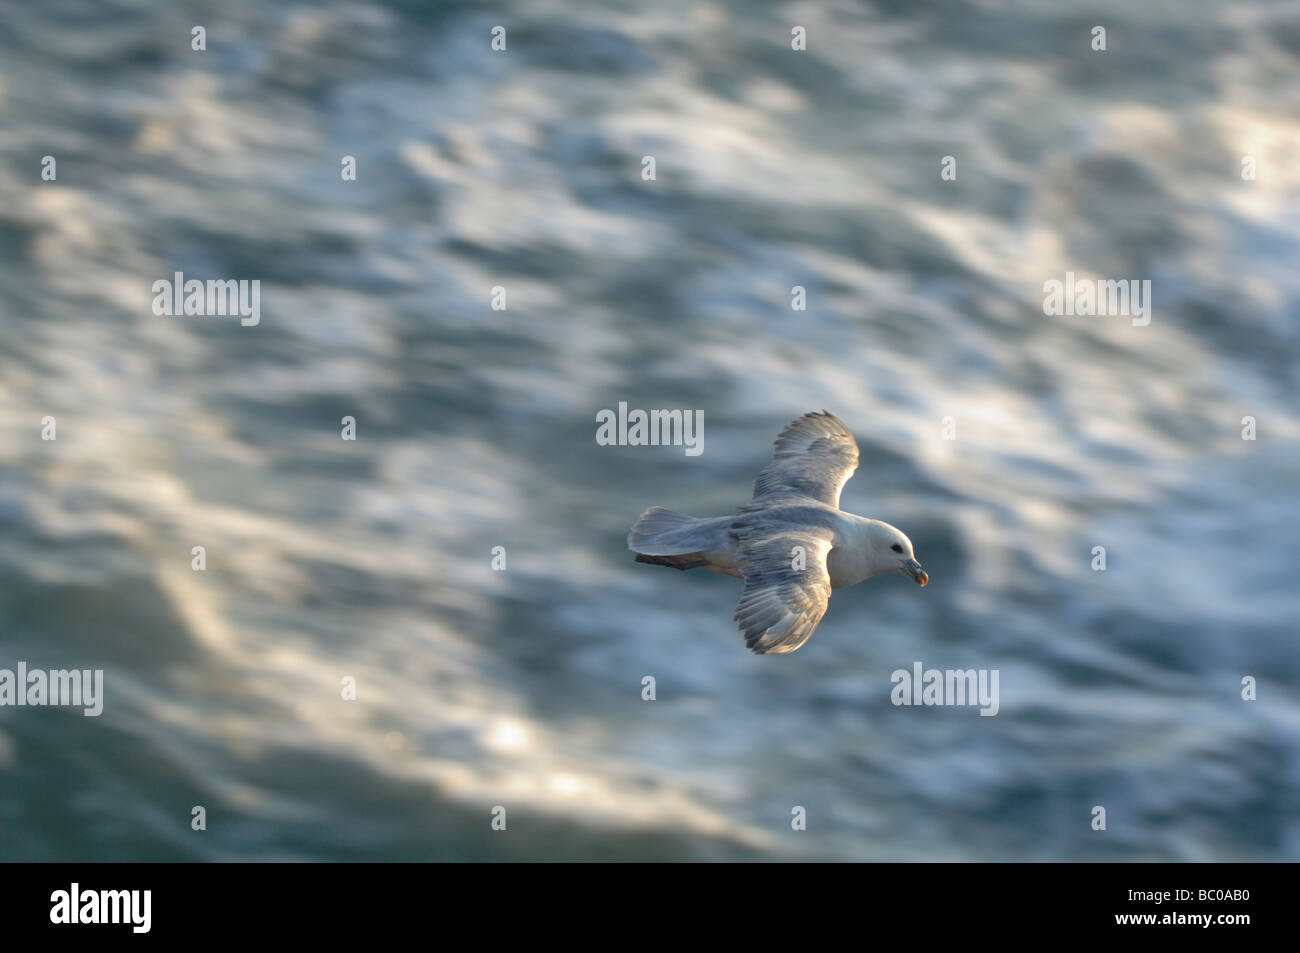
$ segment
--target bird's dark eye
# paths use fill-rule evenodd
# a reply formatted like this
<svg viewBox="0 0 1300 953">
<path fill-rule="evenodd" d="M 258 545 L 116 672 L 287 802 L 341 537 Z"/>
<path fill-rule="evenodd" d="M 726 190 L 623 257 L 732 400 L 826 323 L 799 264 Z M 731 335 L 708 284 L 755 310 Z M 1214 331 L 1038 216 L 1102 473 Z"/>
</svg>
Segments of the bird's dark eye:
<svg viewBox="0 0 1300 953">
<path fill-rule="evenodd" d="M 894 543 L 891 548 L 895 552 L 900 553 L 904 552 L 900 544 Z"/>
</svg>

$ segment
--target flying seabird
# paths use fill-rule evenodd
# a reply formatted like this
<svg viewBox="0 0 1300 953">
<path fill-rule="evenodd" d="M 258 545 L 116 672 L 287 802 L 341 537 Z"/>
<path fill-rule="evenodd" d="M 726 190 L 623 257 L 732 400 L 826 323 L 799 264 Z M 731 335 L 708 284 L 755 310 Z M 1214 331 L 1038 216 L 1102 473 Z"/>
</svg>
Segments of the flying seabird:
<svg viewBox="0 0 1300 953">
<path fill-rule="evenodd" d="M 907 536 L 890 524 L 840 510 L 840 491 L 858 467 L 859 451 L 851 431 L 837 418 L 825 411 L 806 414 L 786 427 L 775 442 L 773 459 L 756 477 L 752 501 L 739 507 L 736 516 L 693 518 L 656 505 L 645 511 L 631 529 L 627 542 L 637 561 L 685 570 L 701 567 L 745 580 L 734 618 L 745 635 L 747 646 L 758 654 L 791 654 L 807 641 L 825 613 L 831 590 L 850 586 L 881 573 L 904 573 L 924 587 L 929 581 Z"/>
</svg>

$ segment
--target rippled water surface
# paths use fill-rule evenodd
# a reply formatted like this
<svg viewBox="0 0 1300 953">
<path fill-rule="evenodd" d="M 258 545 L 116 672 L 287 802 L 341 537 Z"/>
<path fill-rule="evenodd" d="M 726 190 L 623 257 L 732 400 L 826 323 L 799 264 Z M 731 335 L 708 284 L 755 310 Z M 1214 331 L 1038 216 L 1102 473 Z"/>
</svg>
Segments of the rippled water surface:
<svg viewBox="0 0 1300 953">
<path fill-rule="evenodd" d="M 1288 3 L 1128 2 L 735 2 L 313 3 L 18 2 L 0 10 L 0 667 L 103 668 L 108 694 L 101 718 L 66 709 L 0 708 L 0 859 L 523 859 L 1300 860 L 1300 586 L 1300 412 L 1300 9 Z M 638 512 L 655 503 L 705 517 L 743 503 L 780 427 L 823 406 L 854 428 L 863 457 L 842 504 L 904 528 L 933 579 L 925 591 L 890 575 L 838 593 L 813 640 L 789 657 L 752 657 L 732 624 L 737 581 L 634 564 L 623 540 Z M 913 664 L 1000 671 L 1001 712 L 892 706 L 890 673 Z M 261 280 L 261 323 L 153 314 L 151 285 L 174 274 Z M 1042 284 L 1065 273 L 1152 280 L 1153 320 L 1043 315 Z M 706 449 L 597 446 L 594 415 L 616 405 L 701 411 Z M 807 27 L 808 51 L 790 50 L 791 25 Z M 193 25 L 206 26 L 208 51 L 190 51 Z M 1109 32 L 1105 53 L 1088 48 L 1095 23 Z M 190 830 L 192 806 L 207 807 L 208 830 Z M 489 50 L 495 24 L 507 26 L 507 51 Z M 807 808 L 808 831 L 789 829 L 793 806 Z M 57 158 L 57 181 L 40 181 L 43 155 Z M 341 181 L 342 156 L 356 156 L 357 181 Z M 1093 805 L 1107 807 L 1107 831 L 1090 829 Z M 490 830 L 495 805 L 508 809 L 508 831 Z M 807 311 L 790 310 L 792 286 L 807 289 Z M 340 440 L 342 417 L 356 417 L 358 440 Z M 942 156 L 957 159 L 956 181 L 939 179 Z M 1258 700 L 1241 700 L 1242 677 L 1258 679 Z M 57 418 L 57 441 L 39 439 L 44 416 Z M 207 571 L 191 571 L 193 546 L 206 547 Z"/>
</svg>

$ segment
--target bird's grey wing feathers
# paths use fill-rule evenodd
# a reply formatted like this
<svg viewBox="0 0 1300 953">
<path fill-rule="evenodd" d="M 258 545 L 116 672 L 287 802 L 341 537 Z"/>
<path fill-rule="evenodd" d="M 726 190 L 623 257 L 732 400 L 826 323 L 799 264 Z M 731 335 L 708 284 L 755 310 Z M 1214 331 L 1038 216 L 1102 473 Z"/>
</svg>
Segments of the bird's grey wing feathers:
<svg viewBox="0 0 1300 953">
<path fill-rule="evenodd" d="M 845 424 L 828 412 L 808 413 L 786 427 L 775 442 L 772 462 L 760 472 L 755 482 L 753 501 L 765 501 L 789 497 L 808 497 L 838 508 L 841 489 L 858 467 L 859 453 L 855 439 Z"/>
<path fill-rule="evenodd" d="M 745 634 L 747 646 L 758 654 L 785 654 L 795 651 L 809 638 L 825 613 L 831 592 L 831 584 L 826 565 L 826 557 L 832 546 L 833 532 L 821 527 L 775 528 L 765 533 L 760 522 L 742 521 L 732 528 L 738 539 L 737 560 L 745 581 L 741 597 L 734 617 Z"/>
</svg>

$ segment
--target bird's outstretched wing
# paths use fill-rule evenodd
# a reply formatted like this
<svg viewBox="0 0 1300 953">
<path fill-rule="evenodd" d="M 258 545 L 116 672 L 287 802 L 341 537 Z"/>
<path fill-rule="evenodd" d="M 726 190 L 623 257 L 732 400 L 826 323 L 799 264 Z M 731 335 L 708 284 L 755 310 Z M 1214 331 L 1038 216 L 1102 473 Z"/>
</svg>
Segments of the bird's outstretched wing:
<svg viewBox="0 0 1300 953">
<path fill-rule="evenodd" d="M 845 424 L 828 412 L 806 414 L 785 428 L 775 442 L 772 462 L 760 472 L 755 482 L 753 500 L 765 502 L 786 497 L 806 497 L 837 507 L 843 486 L 857 469 L 860 454 L 855 439 Z"/>
<path fill-rule="evenodd" d="M 832 547 L 833 535 L 831 530 L 819 527 L 783 528 L 764 534 L 760 529 L 735 528 L 738 539 L 737 560 L 745 582 L 734 618 L 744 632 L 747 646 L 758 654 L 786 654 L 794 651 L 807 641 L 824 615 L 831 592 L 831 584 L 826 565 L 826 557 Z"/>
</svg>

